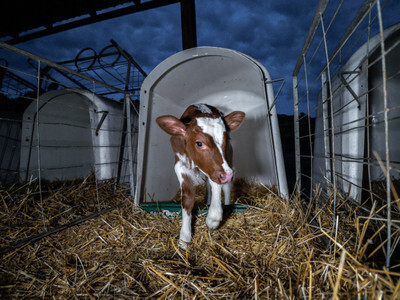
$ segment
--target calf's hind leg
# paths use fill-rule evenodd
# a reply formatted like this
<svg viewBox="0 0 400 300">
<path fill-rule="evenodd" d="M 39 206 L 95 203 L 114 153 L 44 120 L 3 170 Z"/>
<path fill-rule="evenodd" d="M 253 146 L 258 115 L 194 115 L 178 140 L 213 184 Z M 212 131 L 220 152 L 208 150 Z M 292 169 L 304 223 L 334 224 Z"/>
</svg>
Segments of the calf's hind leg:
<svg viewBox="0 0 400 300">
<path fill-rule="evenodd" d="M 230 203 L 230 196 L 232 188 L 232 181 L 227 183 L 222 186 L 222 189 L 224 193 L 224 203 L 225 205 L 229 205 Z"/>
<path fill-rule="evenodd" d="M 206 194 L 207 204 L 210 205 L 211 203 L 211 194 L 212 194 L 211 190 L 210 179 L 207 178 L 206 181 Z"/>
<path fill-rule="evenodd" d="M 181 184 L 182 211 L 182 224 L 180 234 L 180 242 L 179 244 L 181 248 L 186 249 L 186 244 L 191 242 L 192 234 L 192 230 L 191 226 L 192 220 L 192 212 L 194 205 L 194 201 L 195 191 L 193 182 L 191 178 L 186 175 L 182 175 L 183 180 Z"/>
</svg>

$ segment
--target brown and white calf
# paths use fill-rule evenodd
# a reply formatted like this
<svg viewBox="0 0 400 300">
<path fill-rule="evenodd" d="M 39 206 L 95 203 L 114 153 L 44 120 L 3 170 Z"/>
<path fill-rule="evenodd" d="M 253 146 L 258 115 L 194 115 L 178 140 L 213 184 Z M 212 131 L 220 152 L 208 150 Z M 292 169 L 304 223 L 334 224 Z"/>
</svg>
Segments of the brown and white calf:
<svg viewBox="0 0 400 300">
<path fill-rule="evenodd" d="M 224 190 L 225 204 L 229 204 L 230 199 L 231 181 L 233 177 L 233 171 L 229 165 L 226 156 L 228 140 L 228 132 L 238 129 L 244 120 L 245 112 L 235 111 L 225 116 L 215 107 L 205 104 L 196 104 L 188 107 L 183 114 L 180 119 L 170 115 L 158 117 L 156 121 L 161 128 L 171 136 L 170 140 L 175 156 L 175 171 L 180 184 L 182 199 L 182 225 L 180 233 L 180 246 L 186 249 L 186 243 L 191 242 L 191 232 L 192 210 L 194 206 L 195 186 L 199 181 L 201 173 L 205 175 L 207 180 L 208 201 L 210 205 L 206 223 L 209 228 L 214 229 L 218 227 L 223 215 L 221 199 L 221 190 Z"/>
</svg>

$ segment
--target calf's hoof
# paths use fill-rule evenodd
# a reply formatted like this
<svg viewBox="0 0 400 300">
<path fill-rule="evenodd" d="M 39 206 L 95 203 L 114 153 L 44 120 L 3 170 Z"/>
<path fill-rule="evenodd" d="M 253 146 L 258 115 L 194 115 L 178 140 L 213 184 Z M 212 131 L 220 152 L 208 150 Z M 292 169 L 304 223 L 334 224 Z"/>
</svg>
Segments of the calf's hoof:
<svg viewBox="0 0 400 300">
<path fill-rule="evenodd" d="M 207 218 L 206 221 L 206 226 L 207 224 L 208 228 L 213 229 L 217 229 L 219 225 L 221 220 L 217 219 Z"/>
<path fill-rule="evenodd" d="M 187 250 L 189 247 L 189 243 L 181 240 L 179 240 L 178 245 L 178 247 L 182 250 Z"/>
<path fill-rule="evenodd" d="M 218 228 L 223 216 L 223 213 L 222 208 L 216 209 L 215 209 L 210 208 L 206 219 L 206 224 L 210 229 L 214 229 Z"/>
</svg>

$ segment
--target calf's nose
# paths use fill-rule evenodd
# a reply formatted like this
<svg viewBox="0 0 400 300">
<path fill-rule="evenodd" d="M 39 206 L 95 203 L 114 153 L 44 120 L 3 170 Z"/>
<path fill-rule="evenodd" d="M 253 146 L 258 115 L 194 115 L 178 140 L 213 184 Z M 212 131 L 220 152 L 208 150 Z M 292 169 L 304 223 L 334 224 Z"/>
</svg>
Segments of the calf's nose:
<svg viewBox="0 0 400 300">
<path fill-rule="evenodd" d="M 229 172 L 231 173 L 223 173 L 220 175 L 221 183 L 227 183 L 231 181 L 233 176 L 233 172 Z"/>
</svg>

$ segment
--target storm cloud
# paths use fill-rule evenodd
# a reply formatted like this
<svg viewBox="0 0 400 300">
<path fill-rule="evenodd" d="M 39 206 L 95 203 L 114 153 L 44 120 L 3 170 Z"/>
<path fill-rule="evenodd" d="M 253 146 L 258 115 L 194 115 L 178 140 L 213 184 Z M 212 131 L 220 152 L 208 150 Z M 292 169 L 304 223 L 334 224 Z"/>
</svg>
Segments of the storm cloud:
<svg viewBox="0 0 400 300">
<path fill-rule="evenodd" d="M 221 0 L 196 0 L 196 17 L 198 46 L 211 46 L 228 48 L 240 51 L 252 57 L 262 63 L 268 70 L 273 78 L 286 78 L 286 83 L 278 99 L 277 106 L 279 113 L 292 114 L 292 73 L 319 1 L 315 0 L 300 1 L 290 0 L 273 1 Z M 182 50 L 180 7 L 179 3 L 167 6 L 117 18 L 77 28 L 16 45 L 18 47 L 56 62 L 66 60 L 73 59 L 82 48 L 90 47 L 99 51 L 110 43 L 110 39 L 115 40 L 123 48 L 129 52 L 143 69 L 149 74 L 158 64 L 168 57 Z M 342 5 L 342 12 L 329 34 L 337 39 L 341 36 L 361 5 L 363 1 L 331 1 L 332 8 L 326 13 L 329 20 L 338 5 Z M 391 25 L 399 21 L 400 4 L 395 1 L 389 1 L 388 5 L 393 7 L 385 9 L 385 26 Z"/>
</svg>

